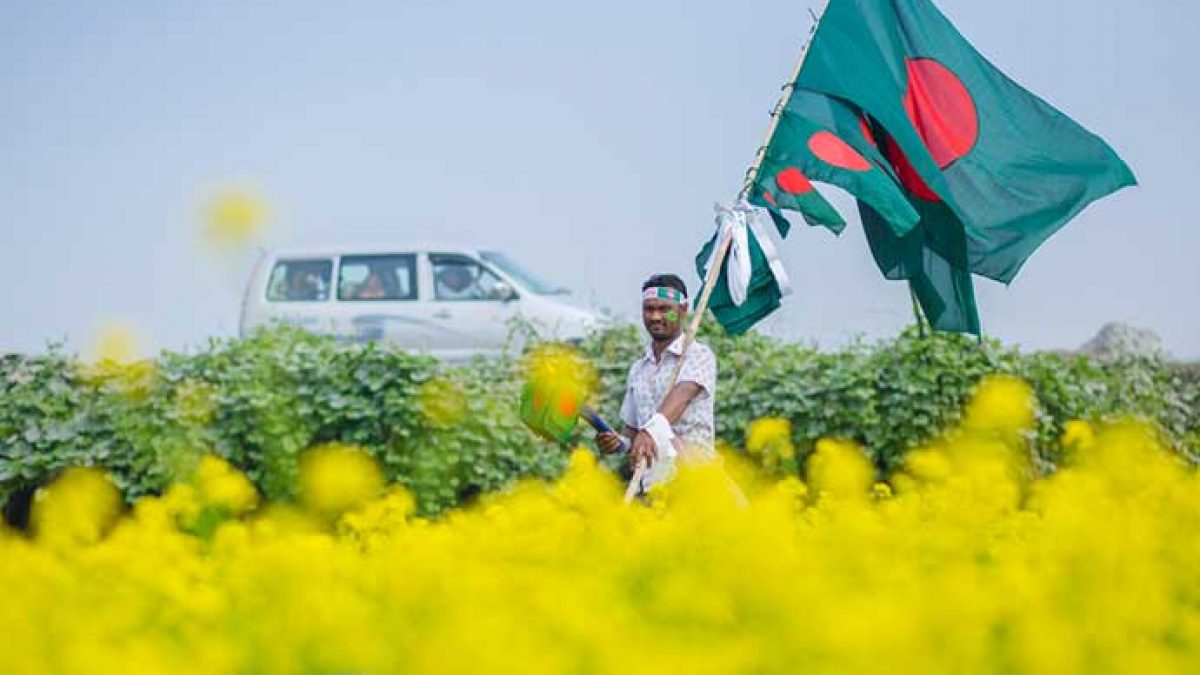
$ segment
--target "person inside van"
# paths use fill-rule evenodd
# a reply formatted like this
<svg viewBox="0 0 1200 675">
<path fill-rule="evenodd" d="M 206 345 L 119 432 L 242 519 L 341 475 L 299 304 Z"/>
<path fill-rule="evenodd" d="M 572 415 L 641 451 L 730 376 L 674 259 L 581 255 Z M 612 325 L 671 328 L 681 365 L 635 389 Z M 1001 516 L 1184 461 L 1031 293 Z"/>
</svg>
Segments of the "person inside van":
<svg viewBox="0 0 1200 675">
<path fill-rule="evenodd" d="M 437 300 L 473 300 L 482 299 L 479 287 L 475 282 L 475 278 L 467 264 L 456 262 L 441 263 L 436 279 L 435 294 Z"/>
<path fill-rule="evenodd" d="M 307 301 L 324 300 L 324 295 L 320 281 L 315 273 L 311 269 L 300 267 L 291 271 L 288 277 L 288 283 L 286 295 L 287 300 L 296 301 Z"/>
<path fill-rule="evenodd" d="M 366 300 L 373 300 L 384 299 L 388 297 L 382 278 L 378 271 L 373 269 L 359 286 L 356 291 L 355 295 L 355 299 Z"/>
</svg>

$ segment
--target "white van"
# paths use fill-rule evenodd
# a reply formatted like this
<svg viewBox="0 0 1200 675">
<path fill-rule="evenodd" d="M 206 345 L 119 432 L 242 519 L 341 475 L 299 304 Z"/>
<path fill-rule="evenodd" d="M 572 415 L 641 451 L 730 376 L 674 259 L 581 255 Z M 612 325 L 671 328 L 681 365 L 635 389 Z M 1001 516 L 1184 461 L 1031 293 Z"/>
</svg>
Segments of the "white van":
<svg viewBox="0 0 1200 675">
<path fill-rule="evenodd" d="M 370 247 L 322 247 L 282 249 L 265 253 L 256 264 L 244 297 L 240 327 L 243 336 L 256 327 L 280 321 L 347 340 L 383 340 L 446 360 L 460 360 L 478 355 L 497 356 L 513 336 L 514 317 L 528 322 L 544 337 L 572 341 L 608 322 L 603 315 L 574 303 L 567 290 L 544 282 L 499 252 L 448 246 L 374 246 Z"/>
</svg>

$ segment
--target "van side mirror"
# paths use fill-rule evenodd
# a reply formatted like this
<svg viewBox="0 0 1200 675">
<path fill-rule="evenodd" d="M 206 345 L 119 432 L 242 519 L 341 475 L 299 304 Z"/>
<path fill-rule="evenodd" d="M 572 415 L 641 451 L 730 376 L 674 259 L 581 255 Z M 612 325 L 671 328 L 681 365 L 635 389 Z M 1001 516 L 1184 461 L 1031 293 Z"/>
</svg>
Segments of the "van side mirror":
<svg viewBox="0 0 1200 675">
<path fill-rule="evenodd" d="M 518 296 L 516 292 L 507 282 L 501 281 L 497 281 L 489 290 L 488 299 L 506 302 L 516 299 Z"/>
</svg>

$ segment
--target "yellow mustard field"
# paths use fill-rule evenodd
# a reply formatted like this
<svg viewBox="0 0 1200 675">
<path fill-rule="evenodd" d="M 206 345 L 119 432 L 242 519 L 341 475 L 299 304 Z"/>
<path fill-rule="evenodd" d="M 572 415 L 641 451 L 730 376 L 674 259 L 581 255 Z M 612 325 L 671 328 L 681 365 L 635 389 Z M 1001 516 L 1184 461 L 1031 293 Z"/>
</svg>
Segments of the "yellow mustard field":
<svg viewBox="0 0 1200 675">
<path fill-rule="evenodd" d="M 529 482 L 433 521 L 414 517 L 412 499 L 398 486 L 386 486 L 367 454 L 351 447 L 325 446 L 305 456 L 297 504 L 262 505 L 247 479 L 219 460 L 207 457 L 190 480 L 125 510 L 102 472 L 71 470 L 37 497 L 32 535 L 0 535 L 0 673 L 816 673 L 1200 673 L 1200 477 L 1136 423 L 1069 425 L 1065 464 L 1047 477 L 1036 477 L 1024 439 L 1033 418 L 1031 394 L 1019 380 L 995 379 L 985 382 L 969 405 L 960 428 L 909 454 L 903 471 L 879 483 L 859 448 L 846 441 L 823 439 L 807 463 L 805 482 L 778 468 L 793 461 L 786 420 L 762 420 L 749 432 L 746 453 L 725 453 L 722 462 L 682 467 L 676 480 L 635 506 L 622 504 L 623 486 L 584 450 L 574 452 L 567 475 L 553 484 Z"/>
</svg>

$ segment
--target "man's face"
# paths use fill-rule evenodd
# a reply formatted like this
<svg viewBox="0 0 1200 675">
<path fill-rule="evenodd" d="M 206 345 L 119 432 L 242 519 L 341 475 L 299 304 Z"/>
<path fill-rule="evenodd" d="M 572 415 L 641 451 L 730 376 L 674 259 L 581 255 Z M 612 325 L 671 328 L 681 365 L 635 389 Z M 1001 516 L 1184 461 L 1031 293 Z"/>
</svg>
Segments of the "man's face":
<svg viewBox="0 0 1200 675">
<path fill-rule="evenodd" d="M 471 282 L 471 275 L 466 269 L 460 266 L 454 266 L 446 269 L 442 276 L 443 284 L 452 291 L 460 291 L 466 287 Z"/>
<path fill-rule="evenodd" d="M 668 299 L 644 299 L 642 304 L 644 325 L 653 339 L 660 340 L 673 339 L 679 335 L 686 311 L 685 307 Z"/>
</svg>

